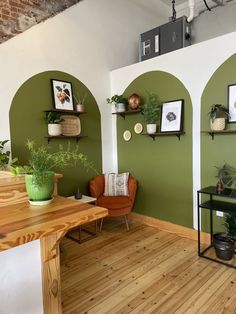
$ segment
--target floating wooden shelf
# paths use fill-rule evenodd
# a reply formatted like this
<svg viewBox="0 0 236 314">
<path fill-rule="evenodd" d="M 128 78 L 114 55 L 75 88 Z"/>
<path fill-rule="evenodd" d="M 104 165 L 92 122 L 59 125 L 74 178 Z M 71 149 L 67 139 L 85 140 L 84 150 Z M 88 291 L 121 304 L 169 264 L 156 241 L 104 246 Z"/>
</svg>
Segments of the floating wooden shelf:
<svg viewBox="0 0 236 314">
<path fill-rule="evenodd" d="M 48 136 L 44 137 L 47 138 L 49 144 L 51 140 L 56 139 L 76 139 L 76 141 L 77 143 L 80 139 L 88 137 L 86 136 L 80 136 L 82 135 L 74 136 L 67 136 L 62 135 L 58 136 Z"/>
<path fill-rule="evenodd" d="M 75 110 L 69 110 L 53 109 L 46 109 L 48 110 L 44 110 L 44 112 L 55 112 L 63 114 L 71 114 L 78 115 L 87 113 L 85 111 L 83 112 L 79 112 Z"/>
<path fill-rule="evenodd" d="M 205 133 L 209 134 L 212 138 L 213 141 L 214 139 L 214 135 L 221 134 L 236 134 L 236 130 L 226 130 L 216 131 L 209 130 L 205 131 L 201 131 L 201 133 Z"/>
<path fill-rule="evenodd" d="M 183 134 L 184 136 L 185 132 L 161 132 L 152 134 L 144 133 L 140 134 L 143 135 L 151 137 L 154 141 L 156 137 L 165 136 L 177 136 L 180 141 L 181 134 L 182 136 Z"/>
<path fill-rule="evenodd" d="M 115 112 L 111 114 L 116 115 L 120 115 L 124 120 L 126 115 L 131 115 L 141 113 L 142 110 L 140 109 L 137 109 L 133 110 L 129 110 L 122 112 Z"/>
</svg>

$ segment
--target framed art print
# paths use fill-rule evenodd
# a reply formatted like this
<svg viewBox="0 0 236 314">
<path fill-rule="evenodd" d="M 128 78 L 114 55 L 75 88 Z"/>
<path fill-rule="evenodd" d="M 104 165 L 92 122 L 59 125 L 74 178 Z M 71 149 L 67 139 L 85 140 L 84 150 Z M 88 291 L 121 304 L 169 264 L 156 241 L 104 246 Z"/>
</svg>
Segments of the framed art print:
<svg viewBox="0 0 236 314">
<path fill-rule="evenodd" d="M 53 98 L 54 104 L 55 109 L 62 110 L 69 110 L 73 111 L 74 109 L 73 103 L 73 99 L 72 84 L 69 82 L 53 79 L 51 81 Z"/>
<path fill-rule="evenodd" d="M 228 103 L 229 115 L 228 122 L 231 123 L 236 123 L 236 84 L 233 84 L 228 86 Z"/>
<path fill-rule="evenodd" d="M 175 100 L 167 102 L 162 103 L 161 117 L 161 121 L 160 132 L 178 132 L 182 131 L 183 121 L 183 111 L 184 103 L 183 99 L 179 99 L 181 100 Z"/>
</svg>

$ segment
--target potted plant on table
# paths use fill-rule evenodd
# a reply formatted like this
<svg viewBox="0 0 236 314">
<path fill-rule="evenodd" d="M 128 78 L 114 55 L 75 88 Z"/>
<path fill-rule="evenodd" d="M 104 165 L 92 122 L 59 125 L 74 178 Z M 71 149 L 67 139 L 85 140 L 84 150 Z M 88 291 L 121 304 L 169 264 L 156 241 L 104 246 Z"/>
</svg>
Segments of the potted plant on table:
<svg viewBox="0 0 236 314">
<path fill-rule="evenodd" d="M 156 94 L 152 93 L 148 93 L 148 97 L 146 101 L 143 106 L 142 113 L 144 117 L 146 123 L 147 131 L 148 134 L 155 134 L 157 130 L 157 122 L 159 118 L 160 114 L 160 103 Z"/>
<path fill-rule="evenodd" d="M 48 124 L 48 132 L 49 136 L 58 136 L 62 134 L 62 128 L 61 123 L 63 120 L 60 114 L 56 112 L 47 112 L 46 115 L 46 120 Z"/>
<path fill-rule="evenodd" d="M 53 168 L 63 168 L 73 163 L 80 161 L 83 166 L 87 169 L 92 169 L 97 175 L 97 172 L 93 164 L 87 160 L 87 156 L 86 156 L 78 151 L 78 148 L 71 150 L 70 145 L 66 150 L 61 146 L 59 146 L 59 150 L 56 152 L 50 152 L 46 147 L 42 146 L 37 148 L 33 141 L 28 140 L 26 146 L 29 151 L 30 155 L 29 160 L 29 164 L 25 166 L 13 166 L 11 169 L 12 173 L 16 175 L 20 175 L 24 174 L 26 183 L 26 190 L 28 194 L 31 204 L 36 205 L 44 205 L 52 201 L 52 196 L 54 189 L 54 175 Z"/>
<path fill-rule="evenodd" d="M 115 95 L 111 97 L 106 99 L 108 104 L 112 104 L 115 105 L 116 112 L 125 112 L 126 110 L 127 100 L 128 99 L 122 96 L 124 95 Z"/>
<path fill-rule="evenodd" d="M 227 108 L 220 104 L 213 104 L 209 113 L 210 119 L 210 127 L 212 131 L 220 131 L 225 129 L 225 121 L 229 116 L 229 111 Z"/>
</svg>

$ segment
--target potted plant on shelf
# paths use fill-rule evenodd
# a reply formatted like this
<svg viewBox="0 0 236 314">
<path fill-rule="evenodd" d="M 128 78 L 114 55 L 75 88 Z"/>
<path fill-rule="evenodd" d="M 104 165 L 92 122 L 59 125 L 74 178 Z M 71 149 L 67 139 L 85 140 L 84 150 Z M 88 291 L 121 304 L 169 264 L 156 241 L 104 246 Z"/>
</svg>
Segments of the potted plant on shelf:
<svg viewBox="0 0 236 314">
<path fill-rule="evenodd" d="M 30 201 L 32 205 L 44 205 L 52 201 L 52 196 L 54 189 L 54 175 L 53 168 L 63 168 L 73 163 L 80 161 L 83 166 L 87 169 L 92 169 L 97 175 L 97 172 L 93 164 L 87 160 L 87 156 L 86 156 L 78 151 L 78 146 L 75 150 L 71 150 L 70 144 L 66 150 L 61 146 L 59 146 L 59 150 L 56 152 L 50 152 L 46 147 L 42 146 L 36 148 L 35 144 L 32 140 L 28 140 L 26 146 L 29 151 L 30 155 L 29 160 L 29 164 L 25 166 L 14 166 L 11 168 L 11 172 L 16 175 L 25 175 L 26 189 Z"/>
<path fill-rule="evenodd" d="M 155 134 L 157 131 L 157 122 L 159 118 L 160 114 L 160 103 L 156 94 L 152 93 L 148 93 L 148 96 L 146 101 L 143 106 L 142 113 L 144 117 L 146 123 L 147 131 L 148 134 Z"/>
<path fill-rule="evenodd" d="M 220 104 L 213 104 L 209 113 L 210 119 L 210 127 L 212 131 L 220 131 L 225 129 L 225 121 L 229 116 L 229 111 L 227 108 Z"/>
<path fill-rule="evenodd" d="M 126 110 L 127 100 L 128 99 L 122 96 L 124 95 L 115 95 L 111 97 L 106 99 L 108 104 L 112 104 L 116 106 L 115 107 L 116 112 L 120 113 L 121 112 L 125 112 Z"/>
<path fill-rule="evenodd" d="M 10 151 L 6 150 L 5 149 L 5 145 L 10 141 L 8 140 L 2 140 L 4 141 L 0 141 L 0 170 L 7 170 L 8 164 L 9 166 L 10 155 Z"/>
<path fill-rule="evenodd" d="M 47 112 L 46 115 L 46 120 L 48 124 L 48 132 L 49 136 L 58 136 L 62 134 L 62 128 L 61 124 L 60 124 L 63 120 L 60 114 L 56 112 Z"/>
<path fill-rule="evenodd" d="M 87 97 L 87 94 L 85 94 L 82 96 L 81 97 L 78 93 L 77 95 L 74 95 L 74 99 L 76 100 L 76 111 L 79 112 L 84 112 L 85 110 L 85 106 L 84 104 Z"/>
</svg>

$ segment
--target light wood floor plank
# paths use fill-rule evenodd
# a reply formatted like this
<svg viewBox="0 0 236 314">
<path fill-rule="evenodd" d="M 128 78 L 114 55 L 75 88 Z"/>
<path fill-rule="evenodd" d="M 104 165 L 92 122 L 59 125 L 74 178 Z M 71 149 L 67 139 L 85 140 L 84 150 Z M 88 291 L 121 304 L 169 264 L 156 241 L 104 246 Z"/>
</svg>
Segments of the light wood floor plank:
<svg viewBox="0 0 236 314">
<path fill-rule="evenodd" d="M 79 314 L 83 313 L 96 314 L 115 314 L 164 313 L 169 314 L 202 313 L 227 314 L 236 313 L 236 270 L 215 263 L 198 257 L 197 252 L 197 242 L 150 227 L 138 224 L 131 224 L 131 232 L 126 232 L 123 221 L 115 220 L 107 220 L 101 233 L 98 237 L 80 245 L 68 239 L 63 240 L 61 257 L 63 314 Z"/>
</svg>

